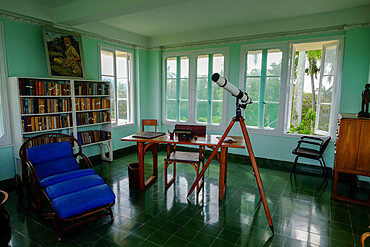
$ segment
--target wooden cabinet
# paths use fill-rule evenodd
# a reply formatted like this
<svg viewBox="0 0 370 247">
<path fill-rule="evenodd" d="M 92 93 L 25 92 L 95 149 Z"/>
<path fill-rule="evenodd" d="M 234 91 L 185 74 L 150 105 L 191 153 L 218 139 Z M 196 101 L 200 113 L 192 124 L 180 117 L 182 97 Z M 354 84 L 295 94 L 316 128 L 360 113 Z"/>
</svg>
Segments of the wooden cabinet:
<svg viewBox="0 0 370 247">
<path fill-rule="evenodd" d="M 340 114 L 338 121 L 336 146 L 334 170 L 333 189 L 333 198 L 350 202 L 366 205 L 370 205 L 370 199 L 367 201 L 361 201 L 338 195 L 337 191 L 338 179 L 338 173 L 344 173 L 367 176 L 370 176 L 370 119 L 366 118 L 357 118 L 355 114 Z"/>
</svg>

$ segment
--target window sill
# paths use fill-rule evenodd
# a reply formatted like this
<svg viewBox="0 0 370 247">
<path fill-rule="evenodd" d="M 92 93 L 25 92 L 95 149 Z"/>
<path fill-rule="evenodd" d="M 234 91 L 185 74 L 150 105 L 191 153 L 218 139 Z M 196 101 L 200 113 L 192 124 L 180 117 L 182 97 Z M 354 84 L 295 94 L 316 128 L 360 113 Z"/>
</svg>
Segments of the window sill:
<svg viewBox="0 0 370 247">
<path fill-rule="evenodd" d="M 272 130 L 264 129 L 259 129 L 255 128 L 247 127 L 247 130 L 249 134 L 265 135 L 272 136 L 281 137 L 296 138 L 294 139 L 300 138 L 303 136 L 316 136 L 318 135 L 314 135 L 296 134 L 279 131 L 278 129 L 270 129 Z M 239 126 L 238 131 L 238 133 L 241 133 L 241 130 Z M 324 136 L 329 136 L 329 134 L 327 135 L 321 135 Z"/>
<path fill-rule="evenodd" d="M 180 124 L 187 125 L 197 125 L 206 126 L 207 130 L 222 131 L 224 131 L 226 127 L 225 125 L 227 124 L 223 123 L 222 123 L 218 125 L 206 124 L 199 123 L 187 122 L 177 122 L 163 121 L 162 124 L 162 126 L 170 126 L 174 127 L 177 124 L 182 125 Z"/>
<path fill-rule="evenodd" d="M 114 129 L 118 129 L 127 127 L 131 127 L 135 126 L 135 123 L 128 123 L 130 124 L 116 125 L 112 125 L 112 131 Z"/>
</svg>

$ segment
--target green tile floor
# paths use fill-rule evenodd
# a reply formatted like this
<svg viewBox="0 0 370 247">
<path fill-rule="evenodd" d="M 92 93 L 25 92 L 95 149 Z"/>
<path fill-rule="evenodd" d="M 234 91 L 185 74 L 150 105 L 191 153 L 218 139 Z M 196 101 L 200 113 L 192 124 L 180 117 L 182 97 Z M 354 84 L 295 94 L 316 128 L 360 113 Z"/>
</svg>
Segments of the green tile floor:
<svg viewBox="0 0 370 247">
<path fill-rule="evenodd" d="M 191 166 L 184 164 L 178 164 L 176 182 L 166 192 L 164 188 L 163 167 L 164 152 L 159 152 L 159 179 L 145 192 L 129 190 L 127 164 L 137 160 L 136 153 L 126 154 L 111 163 L 104 162 L 95 166 L 96 172 L 102 176 L 118 197 L 113 208 L 115 222 L 111 225 L 108 217 L 89 223 L 81 227 L 62 234 L 62 242 L 57 242 L 51 221 L 39 218 L 31 207 L 14 192 L 11 192 L 6 207 L 11 216 L 12 238 L 9 246 L 176 246 L 330 246 L 360 246 L 360 235 L 367 230 L 370 223 L 370 208 L 331 200 L 331 179 L 326 185 L 321 177 L 298 174 L 290 181 L 288 171 L 259 167 L 275 230 L 274 237 L 270 232 L 255 180 L 251 173 L 252 169 L 247 159 L 229 157 L 226 195 L 223 201 L 218 201 L 218 182 L 219 170 L 217 162 L 213 161 L 206 173 L 205 187 L 198 197 L 193 193 L 189 198 L 185 197 L 194 180 L 195 172 Z M 145 158 L 147 178 L 151 174 L 150 155 Z"/>
</svg>

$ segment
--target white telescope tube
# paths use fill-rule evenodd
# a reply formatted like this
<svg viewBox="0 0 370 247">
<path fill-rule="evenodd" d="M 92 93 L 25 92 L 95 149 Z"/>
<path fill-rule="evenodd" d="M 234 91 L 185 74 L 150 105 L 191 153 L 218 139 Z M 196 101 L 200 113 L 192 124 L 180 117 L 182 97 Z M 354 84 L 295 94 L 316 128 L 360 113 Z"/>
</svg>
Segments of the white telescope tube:
<svg viewBox="0 0 370 247">
<path fill-rule="evenodd" d="M 231 83 L 230 83 L 224 78 L 217 73 L 214 73 L 212 76 L 212 81 L 216 82 L 219 86 L 223 88 L 229 92 L 235 97 L 236 97 L 241 100 L 242 103 L 244 104 L 248 104 L 252 103 L 251 100 L 251 98 L 246 94 L 248 93 L 243 93 L 241 90 L 236 87 Z"/>
</svg>

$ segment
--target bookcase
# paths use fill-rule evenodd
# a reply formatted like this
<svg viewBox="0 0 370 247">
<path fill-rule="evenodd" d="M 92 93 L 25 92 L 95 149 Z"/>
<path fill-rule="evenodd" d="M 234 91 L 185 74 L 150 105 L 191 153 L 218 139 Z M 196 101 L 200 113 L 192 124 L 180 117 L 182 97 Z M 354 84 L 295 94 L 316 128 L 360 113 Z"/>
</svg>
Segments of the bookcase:
<svg viewBox="0 0 370 247">
<path fill-rule="evenodd" d="M 95 145 L 100 145 L 101 155 L 102 160 L 113 161 L 113 150 L 111 136 L 110 107 L 110 82 L 73 79 L 37 78 L 25 77 L 8 77 L 8 93 L 10 101 L 10 110 L 13 145 L 14 145 L 14 155 L 17 163 L 19 163 L 19 149 L 23 142 L 28 138 L 41 133 L 50 132 L 55 132 L 72 135 L 79 140 L 83 147 Z M 16 171 L 20 171 L 18 166 Z"/>
</svg>

